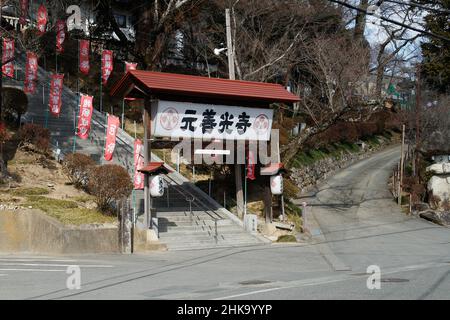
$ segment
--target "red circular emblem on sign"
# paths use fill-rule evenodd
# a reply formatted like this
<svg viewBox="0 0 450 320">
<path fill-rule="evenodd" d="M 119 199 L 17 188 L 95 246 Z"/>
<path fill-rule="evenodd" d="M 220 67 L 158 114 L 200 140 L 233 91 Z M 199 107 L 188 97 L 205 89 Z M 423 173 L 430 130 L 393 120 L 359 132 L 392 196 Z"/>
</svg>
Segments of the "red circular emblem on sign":
<svg viewBox="0 0 450 320">
<path fill-rule="evenodd" d="M 160 116 L 160 123 L 162 127 L 166 130 L 170 131 L 174 129 L 178 125 L 179 121 L 179 115 L 176 109 L 172 108 L 166 108 L 168 109 L 164 110 Z"/>
<path fill-rule="evenodd" d="M 268 131 L 269 127 L 269 119 L 266 115 L 262 114 L 255 119 L 254 126 L 254 128 L 257 134 L 260 135 L 264 134 Z"/>
</svg>

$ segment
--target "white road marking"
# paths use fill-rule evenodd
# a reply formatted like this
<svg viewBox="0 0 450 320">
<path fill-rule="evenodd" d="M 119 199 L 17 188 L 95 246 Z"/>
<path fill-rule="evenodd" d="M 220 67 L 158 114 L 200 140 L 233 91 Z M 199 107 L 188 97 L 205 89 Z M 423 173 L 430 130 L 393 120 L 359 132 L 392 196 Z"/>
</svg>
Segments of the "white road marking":
<svg viewBox="0 0 450 320">
<path fill-rule="evenodd" d="M 0 267 L 1 265 L 6 266 L 11 266 L 15 265 L 20 266 L 38 266 L 36 267 L 42 266 L 47 267 L 45 266 L 56 267 L 67 267 L 72 265 L 76 265 L 80 267 L 87 268 L 111 268 L 115 266 L 109 265 L 82 265 L 74 263 L 75 264 L 48 264 L 42 263 L 44 264 L 34 263 L 1 263 L 0 261 Z"/>
<path fill-rule="evenodd" d="M 57 269 L 11 269 L 5 269 L 1 268 L 0 271 L 18 271 L 35 272 L 64 272 L 67 270 Z"/>
<path fill-rule="evenodd" d="M 65 260 L 57 259 L 47 259 L 43 258 L 41 259 L 29 258 L 25 259 L 21 258 L 20 259 L 8 258 L 0 258 L 0 261 L 4 261 L 6 262 L 10 261 L 25 262 L 45 261 L 48 262 L 75 262 L 78 260 L 63 259 Z"/>
<path fill-rule="evenodd" d="M 355 280 L 359 278 L 365 278 L 369 276 L 369 274 L 365 275 L 357 275 L 346 274 L 335 277 L 328 277 L 322 278 L 292 281 L 287 282 L 285 285 L 277 287 L 259 290 L 251 291 L 239 294 L 216 298 L 211 300 L 223 300 L 246 296 L 262 293 L 286 289 L 298 288 L 310 286 L 326 284 L 345 281 L 351 280 Z M 405 272 L 438 267 L 449 266 L 445 263 L 425 263 L 425 264 L 400 267 L 391 269 L 388 271 L 382 272 L 382 277 L 387 274 L 393 274 L 401 272 Z"/>
</svg>

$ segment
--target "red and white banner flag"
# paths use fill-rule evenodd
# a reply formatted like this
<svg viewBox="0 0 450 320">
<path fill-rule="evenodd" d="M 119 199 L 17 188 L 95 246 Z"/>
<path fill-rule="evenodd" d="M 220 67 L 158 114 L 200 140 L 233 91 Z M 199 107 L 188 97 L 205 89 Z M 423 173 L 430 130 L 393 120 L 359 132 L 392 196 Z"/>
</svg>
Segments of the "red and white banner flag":
<svg viewBox="0 0 450 320">
<path fill-rule="evenodd" d="M 22 25 L 26 25 L 27 23 L 28 9 L 29 5 L 28 0 L 20 0 L 20 10 L 21 14 L 19 19 L 19 23 Z"/>
<path fill-rule="evenodd" d="M 77 130 L 77 136 L 81 138 L 82 139 L 88 139 L 89 133 L 90 131 L 91 121 L 93 110 L 93 96 L 83 95 L 81 97 L 79 118 Z"/>
<path fill-rule="evenodd" d="M 118 117 L 112 115 L 108 115 L 107 126 L 106 140 L 105 147 L 105 152 L 104 157 L 106 161 L 110 161 L 112 160 L 116 142 L 116 137 L 118 129 L 120 125 L 120 121 Z"/>
<path fill-rule="evenodd" d="M 136 70 L 137 68 L 137 63 L 125 62 L 125 73 L 126 73 L 132 70 Z"/>
<path fill-rule="evenodd" d="M 54 116 L 59 116 L 61 109 L 61 97 L 63 89 L 63 82 L 64 74 L 54 74 L 51 78 L 50 94 L 49 99 L 49 105 L 50 113 Z"/>
<path fill-rule="evenodd" d="M 34 94 L 36 89 L 37 74 L 38 66 L 38 59 L 36 54 L 32 52 L 27 52 L 26 70 L 25 75 L 24 88 L 24 92 Z"/>
<path fill-rule="evenodd" d="M 142 155 L 141 156 L 141 152 L 143 149 L 143 145 L 141 141 L 142 140 L 136 139 L 134 143 L 134 189 L 138 190 L 143 189 L 144 189 L 144 174 L 137 171 L 140 169 L 144 166 L 144 159 Z"/>
<path fill-rule="evenodd" d="M 41 35 L 45 33 L 48 19 L 48 13 L 46 8 L 42 3 L 39 7 L 38 11 L 37 20 L 37 28 L 39 32 Z"/>
<path fill-rule="evenodd" d="M 256 164 L 254 154 L 252 151 L 249 151 L 248 155 L 247 172 L 247 179 L 254 180 L 255 180 L 255 168 Z"/>
<path fill-rule="evenodd" d="M 58 20 L 56 24 L 56 48 L 57 52 L 61 53 L 64 51 L 63 44 L 65 40 L 66 36 L 65 28 L 66 24 L 64 20 Z"/>
<path fill-rule="evenodd" d="M 80 40 L 79 47 L 79 61 L 80 65 L 79 66 L 80 70 L 83 74 L 87 75 L 89 74 L 90 66 L 89 55 L 90 49 L 89 51 L 90 44 L 89 40 Z"/>
<path fill-rule="evenodd" d="M 2 67 L 2 71 L 5 76 L 13 78 L 14 76 L 14 62 L 11 60 L 14 58 L 15 48 L 15 44 L 14 39 L 10 39 L 4 38 L 3 42 Z"/>
<path fill-rule="evenodd" d="M 103 50 L 102 55 L 102 74 L 103 84 L 106 85 L 107 81 L 113 70 L 113 52 L 110 50 Z"/>
</svg>

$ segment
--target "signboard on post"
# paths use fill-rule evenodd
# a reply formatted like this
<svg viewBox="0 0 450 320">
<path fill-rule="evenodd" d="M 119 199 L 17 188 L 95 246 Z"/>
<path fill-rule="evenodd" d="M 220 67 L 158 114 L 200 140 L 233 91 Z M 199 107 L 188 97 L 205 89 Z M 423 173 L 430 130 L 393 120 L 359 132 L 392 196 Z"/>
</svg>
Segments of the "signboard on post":
<svg viewBox="0 0 450 320">
<path fill-rule="evenodd" d="M 49 97 L 49 106 L 50 112 L 53 116 L 57 116 L 58 117 L 61 111 L 61 97 L 63 89 L 63 82 L 64 74 L 55 74 L 51 76 L 51 81 Z"/>
<path fill-rule="evenodd" d="M 90 68 L 89 55 L 89 50 L 90 44 L 89 40 L 80 40 L 79 45 L 79 66 L 80 72 L 86 75 L 90 74 L 89 73 Z"/>
<path fill-rule="evenodd" d="M 24 92 L 34 94 L 36 90 L 37 73 L 38 67 L 38 59 L 36 54 L 32 52 L 27 52 L 26 71 L 25 70 Z"/>
<path fill-rule="evenodd" d="M 204 139 L 237 140 L 250 140 L 269 141 L 272 127 L 273 117 L 273 109 L 251 108 L 233 106 L 204 104 L 184 102 L 178 102 L 159 100 L 152 103 L 152 135 L 159 137 Z"/>
<path fill-rule="evenodd" d="M 83 95 L 81 96 L 80 107 L 79 121 L 78 123 L 77 136 L 81 138 L 82 139 L 88 139 L 89 134 L 90 130 L 92 114 L 93 110 L 93 96 Z"/>
<path fill-rule="evenodd" d="M 41 4 L 38 10 L 37 24 L 37 28 L 40 35 L 44 34 L 46 30 L 46 27 L 48 19 L 48 13 L 46 7 L 42 4 Z"/>
<path fill-rule="evenodd" d="M 56 33 L 57 31 L 56 38 L 56 51 L 59 53 L 63 53 L 64 49 L 63 44 L 65 40 L 66 36 L 65 29 L 66 25 L 64 21 L 62 20 L 58 20 L 56 24 Z"/>
<path fill-rule="evenodd" d="M 3 42 L 2 63 L 3 61 L 2 69 L 3 75 L 13 78 L 14 76 L 14 63 L 12 59 L 14 58 L 15 48 L 15 44 L 14 39 L 3 38 Z"/>
<path fill-rule="evenodd" d="M 112 115 L 108 115 L 107 126 L 107 131 L 105 147 L 105 152 L 104 157 L 106 161 L 110 161 L 112 160 L 115 147 L 116 143 L 116 137 L 118 129 L 120 125 L 120 121 L 118 117 Z"/>
</svg>

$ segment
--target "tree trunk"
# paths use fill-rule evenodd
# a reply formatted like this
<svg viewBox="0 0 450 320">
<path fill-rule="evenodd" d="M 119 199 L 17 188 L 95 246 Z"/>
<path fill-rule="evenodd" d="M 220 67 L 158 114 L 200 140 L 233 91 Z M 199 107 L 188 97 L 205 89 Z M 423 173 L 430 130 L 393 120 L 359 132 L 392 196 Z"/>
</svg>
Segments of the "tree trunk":
<svg viewBox="0 0 450 320">
<path fill-rule="evenodd" d="M 366 14 L 362 12 L 358 11 L 355 19 L 354 38 L 356 40 L 362 41 L 364 39 L 364 35 L 366 24 Z M 368 0 L 361 0 L 360 3 L 359 7 L 363 10 L 367 10 L 368 6 Z"/>
<path fill-rule="evenodd" d="M 382 90 L 384 71 L 384 67 L 383 65 L 379 65 L 377 69 L 376 82 L 375 94 L 377 99 L 380 99 L 382 95 Z"/>
<path fill-rule="evenodd" d="M 21 119 L 22 114 L 20 113 L 17 114 L 16 127 L 18 128 L 20 127 Z"/>
</svg>

